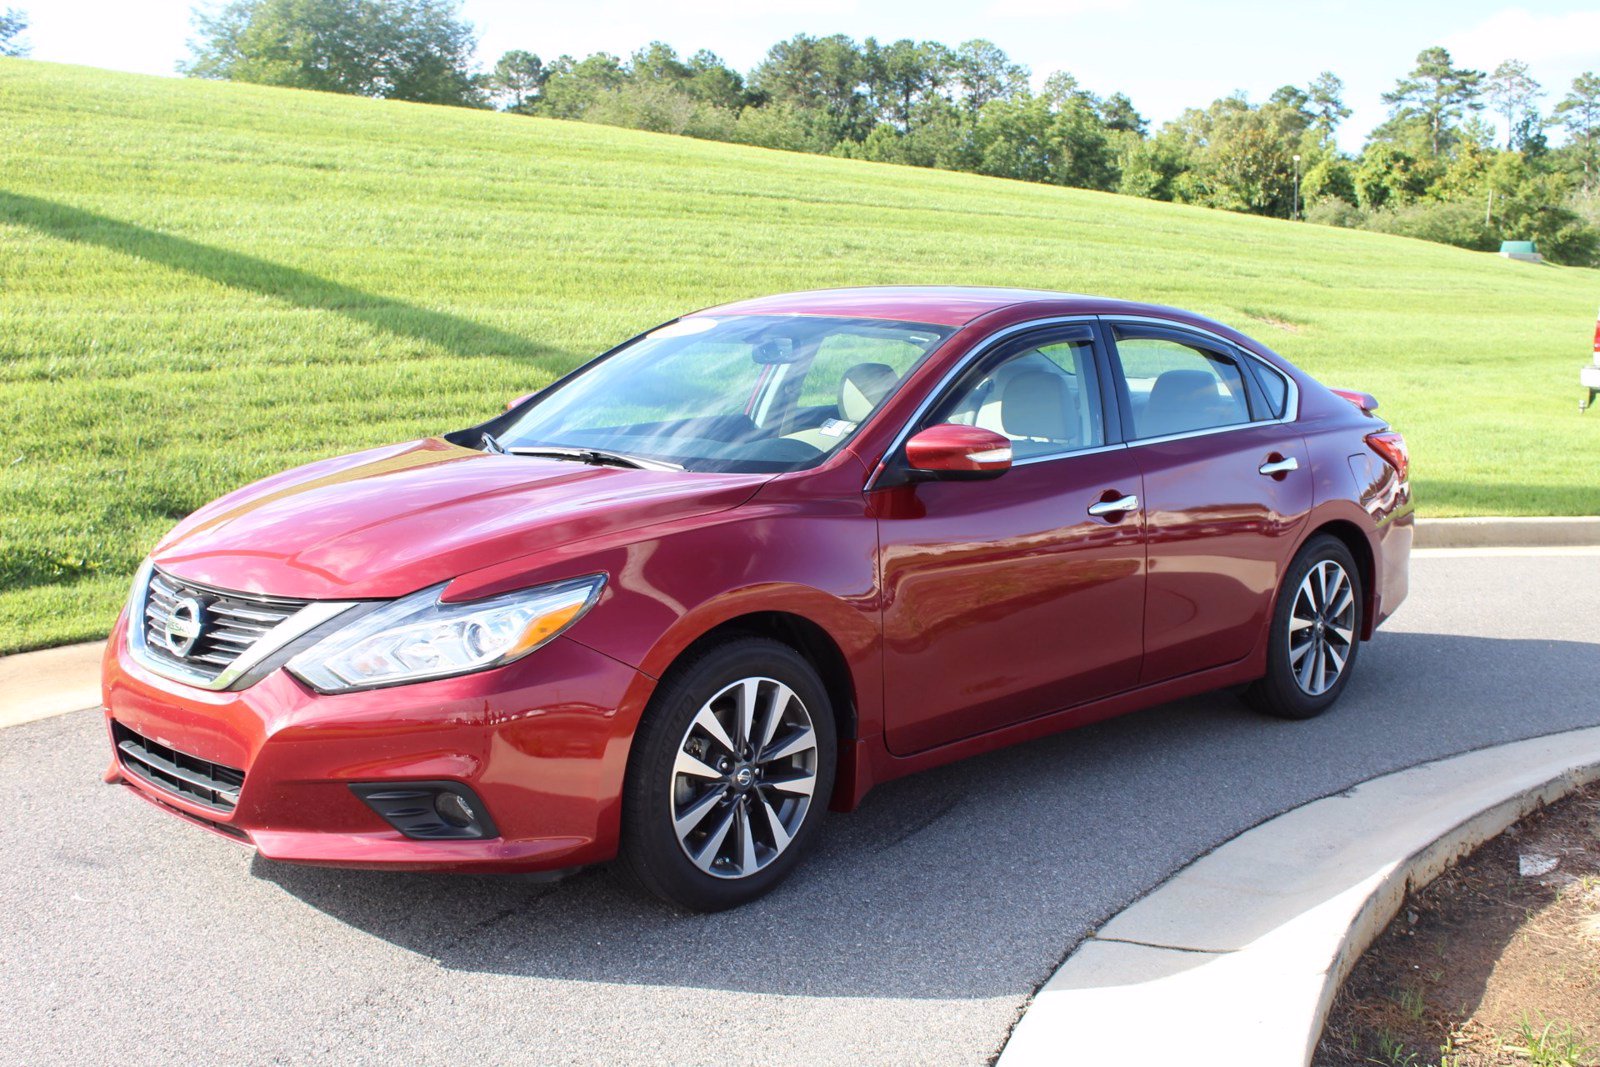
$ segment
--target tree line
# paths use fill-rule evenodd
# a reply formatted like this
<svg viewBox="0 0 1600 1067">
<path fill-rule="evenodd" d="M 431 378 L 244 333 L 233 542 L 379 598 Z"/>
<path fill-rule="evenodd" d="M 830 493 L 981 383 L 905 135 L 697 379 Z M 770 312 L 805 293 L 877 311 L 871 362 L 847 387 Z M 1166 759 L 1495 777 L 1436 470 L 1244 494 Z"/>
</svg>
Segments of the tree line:
<svg viewBox="0 0 1600 1067">
<path fill-rule="evenodd" d="M 753 71 L 741 73 L 707 50 L 684 56 L 668 44 L 654 41 L 625 58 L 606 52 L 547 60 L 528 50 L 507 51 L 487 72 L 475 69 L 476 36 L 454 0 L 236 0 L 215 11 L 197 11 L 192 56 L 179 70 L 197 76 L 508 111 L 790 150 L 969 172 L 1412 236 L 1490 251 L 1502 240 L 1536 240 L 1546 257 L 1564 264 L 1600 265 L 1600 75 L 1584 72 L 1559 96 L 1539 85 L 1526 63 L 1508 59 L 1489 73 L 1457 66 L 1446 48 L 1429 47 L 1383 97 L 1391 113 L 1354 154 L 1341 151 L 1334 135 L 1350 111 L 1335 73 L 1279 88 L 1260 104 L 1234 93 L 1155 127 L 1122 91 L 1101 95 L 1060 71 L 1038 83 L 997 45 L 981 39 L 959 43 L 800 35 L 773 45 Z M 1503 136 L 1484 119 L 1486 111 L 1502 120 Z M 1557 126 L 1566 134 L 1558 147 L 1548 137 Z"/>
<path fill-rule="evenodd" d="M 1187 111 L 1155 130 L 1125 93 L 1096 94 L 1065 71 L 1053 73 L 1035 90 L 1028 70 L 991 42 L 879 41 L 800 35 L 774 45 L 756 68 L 743 76 L 706 50 L 684 58 L 666 43 L 654 42 L 625 59 L 606 53 L 544 61 L 529 51 L 506 52 L 478 87 L 487 102 L 506 110 L 815 153 L 969 172 L 1408 235 L 1491 251 L 1504 239 L 1533 240 L 1555 262 L 1600 265 L 1600 75 L 1583 73 L 1546 114 L 1540 108 L 1549 97 L 1523 62 L 1508 60 L 1489 73 L 1458 67 L 1444 47 L 1427 48 L 1384 98 L 1391 115 L 1354 155 L 1339 150 L 1334 134 L 1349 112 L 1339 77 L 1324 71 L 1302 86 L 1284 85 L 1258 105 L 1239 93 Z M 1482 116 L 1488 108 L 1505 121 L 1503 143 Z M 1554 124 L 1565 128 L 1566 144 L 1553 149 L 1546 133 Z"/>
</svg>

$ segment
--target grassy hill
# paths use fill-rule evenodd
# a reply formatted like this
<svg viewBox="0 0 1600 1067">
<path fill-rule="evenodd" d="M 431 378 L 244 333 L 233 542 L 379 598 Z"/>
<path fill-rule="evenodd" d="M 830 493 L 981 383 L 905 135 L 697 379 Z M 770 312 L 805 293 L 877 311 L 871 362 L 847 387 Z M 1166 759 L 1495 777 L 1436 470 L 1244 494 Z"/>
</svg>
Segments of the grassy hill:
<svg viewBox="0 0 1600 1067">
<path fill-rule="evenodd" d="M 1253 333 L 1326 381 L 1371 390 L 1412 443 L 1418 493 L 1425 513 L 1600 513 L 1600 412 L 1578 417 L 1576 380 L 1600 301 L 1600 272 L 1531 266 L 1421 242 L 970 176 L 767 151 L 579 124 L 252 87 L 152 78 L 0 59 L 0 410 L 10 431 L 0 456 L 0 652 L 95 636 L 107 628 L 136 562 L 171 522 L 224 490 L 311 458 L 461 426 L 624 336 L 688 309 L 755 294 L 798 288 L 891 282 L 1012 284 L 1107 294 L 1191 306 Z"/>
</svg>

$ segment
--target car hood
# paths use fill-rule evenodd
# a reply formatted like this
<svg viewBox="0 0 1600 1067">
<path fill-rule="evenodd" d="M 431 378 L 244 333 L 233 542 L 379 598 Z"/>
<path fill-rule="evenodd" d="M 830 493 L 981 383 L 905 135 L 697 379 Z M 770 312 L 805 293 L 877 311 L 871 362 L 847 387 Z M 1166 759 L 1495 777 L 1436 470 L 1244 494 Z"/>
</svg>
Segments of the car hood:
<svg viewBox="0 0 1600 1067">
<path fill-rule="evenodd" d="M 464 573 L 584 539 L 728 509 L 746 501 L 770 475 L 681 473 L 594 466 L 569 461 L 489 454 L 433 438 L 327 460 L 274 476 L 229 494 L 193 513 L 156 546 L 154 563 L 184 579 L 224 589 L 310 599 L 390 598 L 451 579 Z"/>
</svg>

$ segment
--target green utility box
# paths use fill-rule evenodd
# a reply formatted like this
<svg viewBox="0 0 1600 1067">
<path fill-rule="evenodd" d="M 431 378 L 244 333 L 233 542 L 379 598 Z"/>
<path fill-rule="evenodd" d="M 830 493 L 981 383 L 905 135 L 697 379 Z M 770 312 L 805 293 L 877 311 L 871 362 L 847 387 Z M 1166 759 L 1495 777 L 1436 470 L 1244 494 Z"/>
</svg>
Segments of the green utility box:
<svg viewBox="0 0 1600 1067">
<path fill-rule="evenodd" d="M 1500 248 L 1500 255 L 1507 258 L 1524 261 L 1535 262 L 1542 262 L 1542 257 L 1538 252 L 1534 241 L 1503 241 Z"/>
</svg>

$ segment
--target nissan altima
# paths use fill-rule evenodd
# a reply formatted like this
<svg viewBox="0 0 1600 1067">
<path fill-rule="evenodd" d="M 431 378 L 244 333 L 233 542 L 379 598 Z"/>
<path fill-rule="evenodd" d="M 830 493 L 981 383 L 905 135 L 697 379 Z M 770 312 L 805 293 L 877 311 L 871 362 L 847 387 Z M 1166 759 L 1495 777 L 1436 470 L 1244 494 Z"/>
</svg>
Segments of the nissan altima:
<svg viewBox="0 0 1600 1067">
<path fill-rule="evenodd" d="M 1261 712 L 1300 720 L 1328 710 L 1352 681 L 1362 645 L 1405 598 L 1413 519 L 1406 445 L 1363 392 L 1328 389 L 1256 341 L 1212 320 L 1172 308 L 1042 291 L 932 287 L 842 289 L 755 299 L 689 314 L 631 339 L 474 427 L 313 463 L 232 492 L 181 521 L 141 566 L 104 658 L 103 697 L 112 762 L 106 777 L 159 807 L 277 860 L 341 866 L 487 871 L 559 871 L 612 860 L 645 889 L 690 910 L 726 909 L 773 889 L 815 843 L 828 810 L 850 811 L 877 782 L 1202 691 L 1235 686 Z"/>
</svg>

